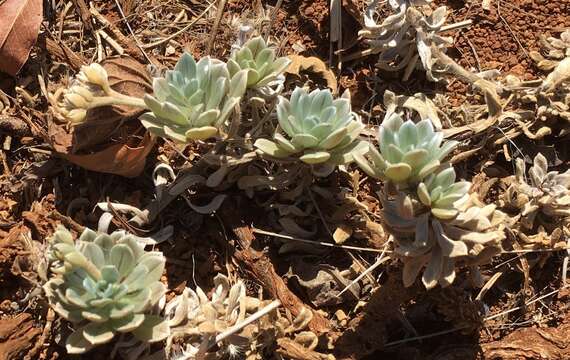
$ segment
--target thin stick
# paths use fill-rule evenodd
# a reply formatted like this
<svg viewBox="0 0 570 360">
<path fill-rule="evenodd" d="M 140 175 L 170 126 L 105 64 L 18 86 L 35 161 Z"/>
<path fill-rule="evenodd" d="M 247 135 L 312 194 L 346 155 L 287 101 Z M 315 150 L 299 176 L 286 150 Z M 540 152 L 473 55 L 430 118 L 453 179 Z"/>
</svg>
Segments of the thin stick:
<svg viewBox="0 0 570 360">
<path fill-rule="evenodd" d="M 570 237 L 567 241 L 568 246 L 567 255 L 564 257 L 562 269 L 562 286 L 566 285 L 567 275 L 568 271 L 568 267 L 570 259 Z"/>
<path fill-rule="evenodd" d="M 505 25 L 511 34 L 518 45 L 524 53 L 526 57 L 530 60 L 532 60 L 529 55 L 525 48 L 523 46 L 514 32 L 504 17 L 502 16 L 500 8 L 501 1 L 497 0 L 497 11 L 498 15 L 501 20 Z"/>
<path fill-rule="evenodd" d="M 421 340 L 439 336 L 442 335 L 455 332 L 463 329 L 467 327 L 466 326 L 462 326 L 464 327 L 455 328 L 438 332 L 421 336 L 418 336 L 400 340 L 391 342 L 385 344 L 385 347 L 397 345 L 409 342 Z"/>
<path fill-rule="evenodd" d="M 143 45 L 141 46 L 145 49 L 147 49 L 152 48 L 161 44 L 169 41 L 173 39 L 179 35 L 185 32 L 198 21 L 214 6 L 215 2 L 211 2 L 205 10 L 196 17 L 188 24 L 178 31 L 172 34 L 167 37 L 152 43 Z"/>
<path fill-rule="evenodd" d="M 383 252 L 375 263 L 369 267 L 363 272 L 340 292 L 338 293 L 337 297 L 339 297 L 347 290 L 352 286 L 358 282 L 368 274 L 382 264 L 390 260 L 390 256 L 384 257 L 385 252 Z M 383 248 L 386 249 L 387 245 Z"/>
<path fill-rule="evenodd" d="M 239 331 L 248 325 L 254 322 L 281 306 L 281 300 L 274 300 L 274 301 L 242 321 L 216 336 L 214 342 L 210 344 L 209 348 L 222 341 L 233 334 Z"/>
<path fill-rule="evenodd" d="M 125 51 L 123 47 L 114 40 L 111 36 L 107 34 L 104 30 L 100 29 L 96 33 L 112 47 L 119 55 L 123 55 Z"/>
<path fill-rule="evenodd" d="M 214 24 L 210 37 L 208 44 L 207 50 L 206 54 L 211 54 L 212 49 L 215 38 L 219 25 L 221 19 L 223 14 L 226 2 L 226 0 L 220 0 L 218 10 Z"/>
<path fill-rule="evenodd" d="M 141 51 L 143 55 L 148 62 L 149 63 L 155 65 L 150 58 L 146 53 L 143 48 L 135 34 L 126 18 L 122 8 L 118 0 L 114 1 L 118 9 L 123 21 L 124 21 L 129 31 L 133 37 L 137 46 Z"/>
<path fill-rule="evenodd" d="M 451 24 L 442 26 L 438 31 L 439 32 L 443 32 L 458 29 L 470 26 L 473 22 L 471 19 L 468 19 L 466 20 Z"/>
<path fill-rule="evenodd" d="M 504 251 L 501 253 L 506 254 L 529 253 L 550 252 L 556 252 L 560 251 L 569 250 L 570 246 L 566 247 L 564 247 L 549 249 L 524 249 L 514 250 Z"/>
<path fill-rule="evenodd" d="M 488 291 L 504 273 L 505 272 L 497 272 L 489 279 L 481 289 L 477 296 L 476 295 L 476 300 L 481 300 Z"/>
<path fill-rule="evenodd" d="M 392 253 L 392 251 L 369 248 L 358 247 L 354 246 L 341 245 L 329 243 L 303 239 L 287 235 L 284 235 L 272 232 L 266 231 L 252 227 L 252 232 L 254 233 L 276 237 L 282 239 L 301 242 L 316 245 L 324 246 L 328 247 L 339 248 L 347 250 L 353 250 L 370 252 L 379 253 Z"/>
</svg>

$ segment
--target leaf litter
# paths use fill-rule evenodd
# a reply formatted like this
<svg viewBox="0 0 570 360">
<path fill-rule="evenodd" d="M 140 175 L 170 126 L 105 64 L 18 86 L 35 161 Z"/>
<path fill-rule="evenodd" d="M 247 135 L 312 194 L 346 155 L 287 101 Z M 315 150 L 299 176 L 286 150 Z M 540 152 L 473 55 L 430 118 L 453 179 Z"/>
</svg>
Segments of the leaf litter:
<svg viewBox="0 0 570 360">
<path fill-rule="evenodd" d="M 224 8 L 180 1 L 158 6 L 146 1 L 135 7 L 128 1 L 90 3 L 53 3 L 39 42 L 17 78 L 0 81 L 3 108 L 0 115 L 20 119 L 32 133 L 3 127 L 0 228 L 5 239 L 19 239 L 2 244 L 2 270 L 9 287 L 2 292 L 0 328 L 19 329 L 21 336 L 2 338 L 7 358 L 18 358 L 27 351 L 39 359 L 65 356 L 66 323 L 54 317 L 36 290 L 46 276 L 45 262 L 38 258 L 57 225 L 62 223 L 80 233 L 85 225 L 94 228 L 106 217 L 112 226 L 148 236 L 171 224 L 174 236 L 156 246 L 166 254 L 167 268 L 162 280 L 169 287 L 170 306 L 184 335 L 165 345 L 178 356 L 212 358 L 237 355 L 250 359 L 322 359 L 412 355 L 418 358 L 466 354 L 483 358 L 565 358 L 567 313 L 566 255 L 568 231 L 566 221 L 568 106 L 568 9 L 566 4 L 476 3 L 473 8 L 445 2 L 448 12 L 429 5 L 430 1 L 395 1 L 377 6 L 347 28 L 344 21 L 367 8 L 363 1 L 343 2 L 342 52 L 328 54 L 328 4 L 320 0 L 296 6 L 280 1 L 277 8 L 264 2 L 229 1 Z M 236 146 L 207 153 L 207 143 L 196 142 L 186 146 L 149 137 L 137 119 L 141 113 L 122 106 L 95 110 L 83 128 L 59 124 L 48 109 L 48 95 L 66 86 L 86 58 L 103 60 L 115 91 L 137 97 L 149 90 L 150 78 L 161 75 L 160 67 L 171 68 L 183 50 L 225 59 L 244 21 L 282 40 L 279 51 L 295 60 L 286 85 L 356 89 L 366 102 L 354 108 L 368 125 L 361 135 L 373 138 L 379 120 L 386 112 L 420 121 L 428 117 L 448 138 L 462 142 L 450 159 L 460 178 L 473 181 L 478 200 L 504 211 L 505 238 L 501 242 L 501 253 L 491 260 L 468 262 L 456 270 L 452 286 L 426 291 L 420 281 L 402 283 L 402 262 L 388 236 L 394 231 L 387 226 L 383 184 L 348 166 L 314 182 L 302 167 L 285 164 L 274 174 L 269 164 Z M 114 345 L 101 347 L 101 352 L 127 358 L 163 353 L 163 347 L 131 347 L 122 339 Z M 387 32 L 371 22 L 391 13 L 394 4 L 406 5 L 392 20 L 411 24 L 404 33 L 390 27 Z M 178 174 L 171 182 L 153 184 L 151 174 L 157 164 L 166 164 Z M 217 342 L 215 337 L 266 307 L 267 314 Z M 222 12 L 212 53 L 206 54 L 210 39 L 202 35 Z M 246 111 L 256 117 L 271 102 L 257 99 Z M 139 51 L 136 43 L 153 44 L 193 22 L 187 31 Z M 361 54 L 369 46 L 379 46 L 366 57 L 347 60 L 345 53 Z M 200 324 L 204 317 L 182 314 L 199 308 L 212 318 Z M 349 41 L 361 28 L 369 42 Z M 124 48 L 137 59 L 118 57 Z M 383 255 L 390 258 L 367 272 Z M 402 38 L 404 45 L 394 47 L 391 40 Z M 445 28 L 443 24 L 462 24 L 457 28 Z M 243 125 L 249 131 L 266 131 Z M 144 65 L 150 58 L 155 66 Z"/>
</svg>

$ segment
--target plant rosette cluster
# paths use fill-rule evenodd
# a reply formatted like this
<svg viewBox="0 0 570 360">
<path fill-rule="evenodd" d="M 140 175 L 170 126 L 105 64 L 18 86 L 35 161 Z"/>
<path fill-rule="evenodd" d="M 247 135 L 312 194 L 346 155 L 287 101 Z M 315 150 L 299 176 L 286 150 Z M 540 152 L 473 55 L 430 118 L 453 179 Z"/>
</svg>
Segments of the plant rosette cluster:
<svg viewBox="0 0 570 360">
<path fill-rule="evenodd" d="M 522 226 L 527 229 L 533 229 L 537 223 L 537 219 L 540 219 L 539 223 L 543 226 L 561 219 L 567 219 L 570 215 L 570 169 L 563 173 L 556 171 L 548 171 L 548 166 L 546 158 L 540 153 L 534 157 L 533 166 L 529 169 L 527 177 L 525 161 L 519 157 L 516 161 L 516 172 L 513 183 L 509 187 L 502 198 L 502 202 L 507 206 L 517 208 L 520 212 Z"/>
<path fill-rule="evenodd" d="M 301 88 L 296 88 L 289 99 L 280 96 L 277 108 L 277 115 L 279 128 L 273 136 L 273 140 L 263 139 L 258 139 L 254 145 L 262 154 L 278 159 L 295 158 L 308 165 L 326 165 L 334 169 L 334 166 L 347 164 L 353 162 L 355 153 L 364 153 L 367 149 L 367 144 L 359 139 L 363 125 L 358 115 L 351 111 L 350 95 L 347 90 L 340 98 L 334 99 L 329 89 L 322 90 L 318 89 L 308 92 Z"/>
<path fill-rule="evenodd" d="M 137 339 L 144 342 L 155 342 L 165 340 L 169 334 L 168 322 L 163 318 L 153 313 L 160 299 L 165 295 L 166 287 L 160 281 L 165 265 L 165 259 L 161 252 L 147 252 L 134 236 L 122 231 L 116 231 L 111 234 L 97 233 L 87 228 L 75 242 L 71 233 L 65 228 L 60 226 L 54 234 L 51 240 L 48 254 L 52 275 L 43 287 L 50 305 L 60 316 L 74 324 L 74 332 L 67 338 L 66 347 L 69 354 L 81 354 L 98 345 L 109 342 L 118 334 L 131 334 Z"/>
<path fill-rule="evenodd" d="M 169 139 L 182 143 L 186 143 L 192 140 L 205 140 L 219 134 L 220 129 L 231 114 L 234 108 L 239 102 L 246 89 L 247 75 L 247 70 L 240 71 L 231 77 L 226 64 L 221 61 L 207 56 L 196 62 L 190 53 L 184 53 L 173 70 L 167 70 L 165 77 L 153 78 L 153 95 L 145 95 L 144 100 L 150 111 L 140 116 L 141 123 L 152 133 L 160 137 Z"/>
<path fill-rule="evenodd" d="M 277 57 L 275 49 L 267 44 L 263 37 L 259 36 L 249 40 L 233 51 L 227 62 L 229 72 L 232 77 L 243 70 L 247 70 L 247 88 L 257 90 L 263 97 L 271 97 L 276 95 L 282 91 L 285 79 L 284 72 L 292 61 L 286 57 Z"/>
<path fill-rule="evenodd" d="M 366 44 L 370 46 L 371 53 L 379 55 L 377 66 L 383 70 L 392 71 L 404 70 L 403 80 L 407 80 L 415 68 L 420 67 L 424 69 L 429 80 L 434 81 L 440 81 L 443 75 L 436 62 L 433 52 L 445 52 L 447 47 L 453 43 L 453 38 L 445 37 L 438 34 L 447 17 L 447 9 L 444 5 L 434 10 L 425 11 L 430 6 L 422 6 L 433 2 L 429 0 L 390 0 L 389 4 L 394 13 L 386 17 L 381 23 L 377 23 L 379 0 L 373 0 L 367 6 L 364 16 L 364 29 L 359 32 Z"/>
<path fill-rule="evenodd" d="M 404 122 L 398 114 L 392 113 L 381 124 L 378 134 L 379 150 L 372 145 L 365 156 L 357 155 L 354 160 L 370 176 L 387 181 L 380 195 L 383 208 L 383 220 L 395 244 L 395 251 L 402 259 L 404 264 L 403 279 L 405 286 L 411 286 L 423 269 L 422 281 L 426 288 L 450 285 L 455 280 L 457 264 L 475 265 L 487 262 L 501 250 L 501 242 L 504 237 L 502 225 L 504 214 L 496 210 L 494 205 L 484 205 L 472 194 L 468 193 L 471 186 L 470 182 L 456 181 L 456 173 L 452 166 L 444 160 L 458 143 L 451 141 L 443 143 L 443 134 L 435 130 L 430 120 L 426 119 L 415 123 L 409 120 Z"/>
<path fill-rule="evenodd" d="M 153 95 L 146 94 L 144 100 L 150 111 L 140 117 L 142 124 L 151 132 L 161 137 L 184 143 L 194 140 L 203 140 L 222 135 L 223 130 L 229 127 L 229 117 L 242 99 L 247 89 L 252 88 L 268 96 L 276 93 L 282 89 L 284 78 L 283 73 L 290 61 L 286 58 L 276 58 L 275 50 L 269 47 L 261 37 L 255 37 L 244 43 L 242 47 L 234 51 L 227 63 L 207 56 L 196 62 L 189 53 L 185 53 L 180 59 L 173 70 L 168 70 L 165 76 L 153 79 Z"/>
</svg>

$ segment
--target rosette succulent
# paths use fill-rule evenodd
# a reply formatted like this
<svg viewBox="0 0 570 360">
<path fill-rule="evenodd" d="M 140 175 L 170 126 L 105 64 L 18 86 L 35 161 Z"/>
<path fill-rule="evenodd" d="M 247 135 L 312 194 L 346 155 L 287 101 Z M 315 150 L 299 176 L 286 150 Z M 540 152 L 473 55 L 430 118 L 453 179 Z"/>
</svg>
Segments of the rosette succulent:
<svg viewBox="0 0 570 360">
<path fill-rule="evenodd" d="M 400 191 L 383 195 L 382 199 L 384 224 L 390 233 L 395 245 L 395 252 L 404 262 L 403 281 L 405 286 L 411 286 L 423 269 L 422 280 L 424 286 L 429 289 L 437 285 L 446 286 L 452 284 L 456 275 L 455 269 L 458 264 L 474 266 L 487 262 L 501 250 L 501 242 L 504 237 L 505 214 L 495 209 L 494 205 L 485 205 L 479 202 L 474 195 L 467 196 L 463 201 L 456 202 L 447 208 L 454 211 L 456 215 L 451 218 L 439 217 L 433 212 L 426 211 L 425 205 L 412 194 Z"/>
<path fill-rule="evenodd" d="M 455 182 L 456 176 L 455 170 L 451 167 L 449 167 L 436 174 L 431 174 L 425 181 L 418 184 L 417 191 L 417 195 L 422 204 L 430 208 L 433 216 L 442 219 L 453 219 L 458 213 L 456 206 L 457 202 L 468 197 L 467 193 L 471 187 L 471 183 L 465 181 Z"/>
<path fill-rule="evenodd" d="M 165 286 L 159 281 L 165 266 L 165 257 L 159 252 L 146 252 L 134 236 L 118 230 L 110 234 L 98 233 L 87 228 L 75 242 L 69 230 L 59 227 L 52 238 L 48 255 L 54 276 L 44 285 L 44 290 L 51 306 L 59 315 L 76 325 L 75 330 L 67 339 L 66 348 L 69 353 L 82 353 L 97 345 L 109 342 L 119 333 L 130 333 L 140 340 L 151 342 L 163 340 L 168 336 L 169 329 L 166 321 L 158 316 L 149 313 L 165 293 Z"/>
<path fill-rule="evenodd" d="M 302 162 L 309 164 L 322 164 L 327 162 L 335 164 L 345 164 L 351 162 L 354 153 L 364 145 L 358 138 L 363 126 L 358 116 L 351 111 L 350 96 L 347 90 L 340 99 L 333 99 L 330 90 L 314 90 L 309 93 L 301 88 L 296 88 L 292 94 L 290 100 L 280 96 L 277 108 L 278 123 L 285 134 L 276 133 L 272 141 L 265 139 L 258 139 L 254 144 L 261 152 L 276 158 L 282 158 L 297 155 Z"/>
<path fill-rule="evenodd" d="M 433 125 L 430 120 L 423 120 L 416 123 L 410 120 L 404 122 L 398 114 L 392 113 L 381 125 L 378 133 L 379 151 L 371 145 L 367 157 L 358 154 L 353 157 L 360 167 L 368 174 L 373 177 L 391 180 L 395 183 L 415 183 L 422 180 L 440 167 L 442 161 L 458 144 L 454 141 L 447 141 L 442 146 L 443 133 L 434 131 Z"/>
<path fill-rule="evenodd" d="M 144 101 L 151 111 L 142 115 L 140 119 L 143 125 L 151 132 L 161 137 L 169 138 L 178 142 L 185 143 L 191 140 L 205 140 L 216 135 L 237 104 L 245 91 L 247 78 L 247 70 L 239 70 L 231 77 L 225 62 L 207 56 L 196 62 L 189 53 L 185 53 L 180 59 L 173 70 L 167 70 L 165 77 L 153 79 L 153 95 L 145 95 Z"/>
<path fill-rule="evenodd" d="M 515 182 L 505 191 L 504 200 L 509 206 L 515 207 L 520 209 L 522 217 L 522 225 L 529 229 L 534 227 L 536 218 L 541 213 L 550 218 L 566 218 L 570 216 L 570 169 L 563 173 L 555 171 L 548 171 L 548 166 L 546 158 L 540 153 L 534 157 L 533 166 L 529 169 L 528 174 L 529 182 L 526 177 L 526 166 L 524 160 L 519 158 L 516 161 L 516 169 Z"/>
<path fill-rule="evenodd" d="M 275 92 L 280 90 L 284 81 L 283 73 L 291 61 L 285 57 L 276 58 L 275 49 L 269 47 L 263 38 L 260 36 L 251 39 L 233 52 L 227 64 L 230 75 L 233 76 L 242 70 L 247 70 L 247 87 L 259 89 L 268 94 L 273 93 L 270 89 L 276 87 Z"/>
</svg>

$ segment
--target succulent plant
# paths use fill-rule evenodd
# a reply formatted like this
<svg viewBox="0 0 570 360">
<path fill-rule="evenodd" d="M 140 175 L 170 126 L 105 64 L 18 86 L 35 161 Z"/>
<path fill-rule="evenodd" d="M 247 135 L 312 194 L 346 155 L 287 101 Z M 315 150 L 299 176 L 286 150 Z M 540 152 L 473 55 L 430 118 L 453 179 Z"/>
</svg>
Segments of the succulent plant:
<svg viewBox="0 0 570 360">
<path fill-rule="evenodd" d="M 430 120 L 423 120 L 416 123 L 410 120 L 404 122 L 397 113 L 391 113 L 381 125 L 378 133 L 379 151 L 371 145 L 367 157 L 357 154 L 353 158 L 363 170 L 372 177 L 388 179 L 396 183 L 406 184 L 419 182 L 440 167 L 442 161 L 454 148 L 458 143 L 454 141 L 447 141 L 442 146 L 443 133 L 434 131 L 433 125 Z"/>
<path fill-rule="evenodd" d="M 433 50 L 445 52 L 447 46 L 452 43 L 452 38 L 440 36 L 438 33 L 445 22 L 447 14 L 446 6 L 439 7 L 428 14 L 424 14 L 423 10 L 420 6 L 432 2 L 427 0 L 392 0 L 388 2 L 395 13 L 387 17 L 379 25 L 376 21 L 379 0 L 374 0 L 368 4 L 364 14 L 364 28 L 359 33 L 370 47 L 370 53 L 379 54 L 378 67 L 388 71 L 398 71 L 404 69 L 404 80 L 408 79 L 413 70 L 419 65 L 418 60 L 426 71 L 428 78 L 433 81 L 440 81 L 441 71 L 435 64 L 436 60 L 432 55 Z"/>
<path fill-rule="evenodd" d="M 68 353 L 83 353 L 97 345 L 110 342 L 117 333 L 130 333 L 141 341 L 154 342 L 164 340 L 168 335 L 167 322 L 159 316 L 150 314 L 153 308 L 165 292 L 165 286 L 159 281 L 165 266 L 165 257 L 159 252 L 146 252 L 134 236 L 118 230 L 110 234 L 98 233 L 87 228 L 75 242 L 71 233 L 65 228 L 60 226 L 51 239 L 48 256 L 54 276 L 44 285 L 44 290 L 51 306 L 59 315 L 76 325 L 75 331 L 67 338 L 66 346 Z"/>
<path fill-rule="evenodd" d="M 363 126 L 358 116 L 351 111 L 349 91 L 345 91 L 341 98 L 334 100 L 330 90 L 314 90 L 309 93 L 301 88 L 296 88 L 292 94 L 290 100 L 280 96 L 277 108 L 277 115 L 280 127 L 286 136 L 276 132 L 273 141 L 259 138 L 254 145 L 263 153 L 278 158 L 282 158 L 297 155 L 301 161 L 308 164 L 321 164 L 327 162 L 335 164 L 345 164 L 351 162 L 353 158 L 353 154 L 363 147 L 358 138 Z"/>
<path fill-rule="evenodd" d="M 473 194 L 462 200 L 454 203 L 455 216 L 451 218 L 447 216 L 439 217 L 432 212 L 426 211 L 426 206 L 412 194 L 396 190 L 394 193 L 383 193 L 382 197 L 384 224 L 389 231 L 395 244 L 395 253 L 401 257 L 404 264 L 403 279 L 405 287 L 412 285 L 420 272 L 425 268 L 422 275 L 422 282 L 427 289 L 432 288 L 437 285 L 448 286 L 454 281 L 456 274 L 455 269 L 458 264 L 473 266 L 488 262 L 495 255 L 501 251 L 501 242 L 505 235 L 503 230 L 505 214 L 495 209 L 494 205 L 485 205 L 479 202 Z"/>
<path fill-rule="evenodd" d="M 281 90 L 284 79 L 283 73 L 291 61 L 285 57 L 276 58 L 275 49 L 269 47 L 263 37 L 259 36 L 251 39 L 246 42 L 240 47 L 232 52 L 231 56 L 227 63 L 230 76 L 234 76 L 242 70 L 247 70 L 247 87 L 257 89 L 268 95 L 278 92 Z"/>
<path fill-rule="evenodd" d="M 467 193 L 471 186 L 471 183 L 465 181 L 455 182 L 456 176 L 455 170 L 450 166 L 436 174 L 431 174 L 426 181 L 418 184 L 417 191 L 417 195 L 422 204 L 431 208 L 431 214 L 437 218 L 444 219 L 451 219 L 456 217 L 458 213 L 456 206 L 457 202 L 468 197 Z"/>
<path fill-rule="evenodd" d="M 144 101 L 151 111 L 142 115 L 140 119 L 143 125 L 151 132 L 161 137 L 169 138 L 178 142 L 185 143 L 191 140 L 205 140 L 216 135 L 237 104 L 245 91 L 247 80 L 247 70 L 240 70 L 231 76 L 225 63 L 207 56 L 196 62 L 189 53 L 184 53 L 173 70 L 167 70 L 165 77 L 153 79 L 153 96 L 146 94 Z"/>
<path fill-rule="evenodd" d="M 231 286 L 229 280 L 225 275 L 218 274 L 214 279 L 215 289 L 210 299 L 199 286 L 194 290 L 186 288 L 181 295 L 171 300 L 166 306 L 165 311 L 169 319 L 169 325 L 171 329 L 171 335 L 167 342 L 168 353 L 174 340 L 184 339 L 183 355 L 187 358 L 193 358 L 198 353 L 204 342 L 208 343 L 211 339 L 237 323 L 244 320 L 247 315 L 254 312 L 263 304 L 260 300 L 247 296 L 244 284 L 240 281 Z M 217 358 L 222 358 L 229 355 L 235 356 L 242 345 L 229 338 L 221 344 L 216 354 Z M 244 340 L 243 336 L 252 335 L 249 328 L 239 332 L 233 340 L 237 338 Z"/>
<path fill-rule="evenodd" d="M 115 91 L 111 88 L 106 70 L 100 65 L 95 62 L 87 66 L 82 66 L 81 70 L 71 82 L 70 88 L 60 88 L 52 95 L 50 95 L 50 100 L 56 119 L 74 124 L 79 124 L 86 120 L 88 110 L 93 108 L 110 105 L 127 105 L 139 107 L 145 107 L 144 102 L 140 99 L 128 96 Z"/>
<path fill-rule="evenodd" d="M 561 33 L 559 38 L 551 37 L 546 38 L 542 36 L 540 37 L 541 49 L 545 56 L 536 51 L 529 52 L 530 57 L 535 61 L 540 69 L 546 71 L 554 69 L 558 65 L 560 61 L 567 57 L 570 57 L 570 29 L 567 29 Z"/>
<path fill-rule="evenodd" d="M 516 169 L 515 182 L 506 190 L 504 197 L 505 204 L 521 209 L 522 224 L 525 228 L 532 229 L 535 224 L 535 220 L 540 212 L 550 218 L 565 218 L 570 216 L 570 169 L 563 173 L 555 171 L 548 171 L 548 166 L 546 158 L 540 153 L 534 157 L 533 165 L 528 172 L 529 183 L 526 177 L 526 166 L 524 160 L 519 158 L 516 161 Z"/>
</svg>

